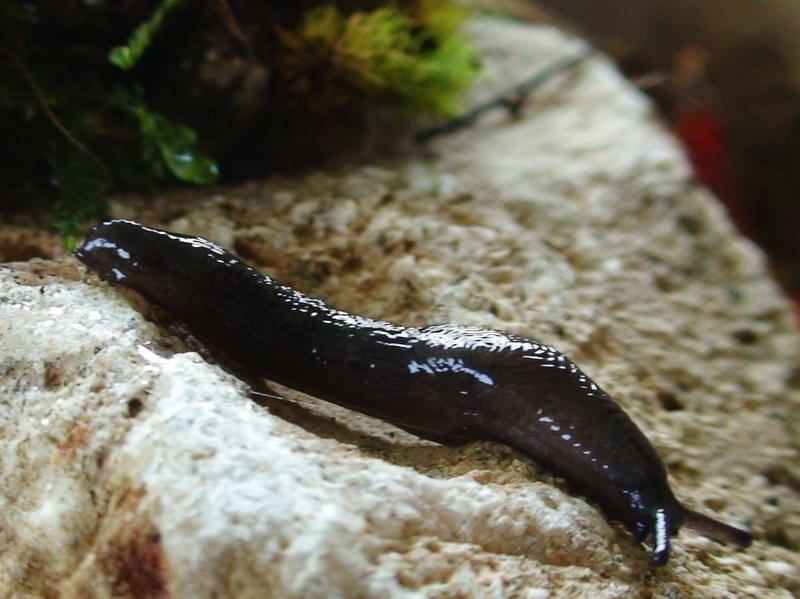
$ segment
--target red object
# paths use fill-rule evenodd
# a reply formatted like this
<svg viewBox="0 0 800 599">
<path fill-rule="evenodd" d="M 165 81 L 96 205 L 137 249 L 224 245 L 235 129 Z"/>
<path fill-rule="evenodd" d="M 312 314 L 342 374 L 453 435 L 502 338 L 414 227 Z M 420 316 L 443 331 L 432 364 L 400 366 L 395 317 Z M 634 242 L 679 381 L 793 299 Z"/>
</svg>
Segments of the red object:
<svg viewBox="0 0 800 599">
<path fill-rule="evenodd" d="M 686 148 L 699 180 L 711 190 L 727 208 L 732 218 L 742 233 L 753 238 L 756 232 L 749 210 L 741 195 L 740 188 L 732 169 L 732 151 L 724 129 L 723 122 L 710 104 L 686 106 L 679 110 L 672 122 L 673 131 L 683 143 Z"/>
<path fill-rule="evenodd" d="M 722 121 L 709 104 L 683 108 L 673 120 L 672 128 L 686 148 L 697 175 L 701 182 L 709 188 L 726 207 L 739 230 L 748 237 L 757 241 L 759 232 L 733 171 L 731 158 L 733 154 L 725 133 Z M 800 291 L 789 289 L 784 284 L 784 289 L 791 299 L 798 322 L 800 322 Z"/>
</svg>

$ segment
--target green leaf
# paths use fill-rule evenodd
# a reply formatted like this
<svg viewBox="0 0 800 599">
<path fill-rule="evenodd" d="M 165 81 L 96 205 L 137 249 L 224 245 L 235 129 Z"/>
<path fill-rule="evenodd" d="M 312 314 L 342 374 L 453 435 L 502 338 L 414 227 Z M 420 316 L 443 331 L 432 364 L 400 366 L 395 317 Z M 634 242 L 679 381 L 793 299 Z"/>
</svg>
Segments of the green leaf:
<svg viewBox="0 0 800 599">
<path fill-rule="evenodd" d="M 140 93 L 131 92 L 123 88 L 117 88 L 111 96 L 112 102 L 134 114 L 138 120 L 144 143 L 144 157 L 152 166 L 155 174 L 163 174 L 163 169 L 157 158 L 160 158 L 172 174 L 181 180 L 197 184 L 209 184 L 217 180 L 219 173 L 217 163 L 196 149 L 197 135 L 193 129 L 170 120 L 162 114 L 147 107 Z"/>
<path fill-rule="evenodd" d="M 140 24 L 131 35 L 126 45 L 114 47 L 109 54 L 109 59 L 111 63 L 125 70 L 132 69 L 150 45 L 154 36 L 161 27 L 167 14 L 186 0 L 163 0 L 148 20 Z"/>
<path fill-rule="evenodd" d="M 160 113 L 148 109 L 143 106 L 135 107 L 133 112 L 138 117 L 142 134 L 151 143 L 157 146 L 161 156 L 171 172 L 178 178 L 185 181 L 198 184 L 207 184 L 216 181 L 219 175 L 219 169 L 214 161 L 195 150 L 197 138 L 195 131 L 188 127 L 172 122 Z"/>
</svg>

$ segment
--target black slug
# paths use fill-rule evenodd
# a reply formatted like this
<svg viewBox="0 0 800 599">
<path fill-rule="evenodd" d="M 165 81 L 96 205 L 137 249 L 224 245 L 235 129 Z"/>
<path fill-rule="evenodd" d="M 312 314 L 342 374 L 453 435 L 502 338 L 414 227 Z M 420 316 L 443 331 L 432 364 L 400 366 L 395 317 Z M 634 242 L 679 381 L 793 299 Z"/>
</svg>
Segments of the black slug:
<svg viewBox="0 0 800 599">
<path fill-rule="evenodd" d="M 132 289 L 186 323 L 194 335 L 224 351 L 254 373 L 300 391 L 389 422 L 439 442 L 493 440 L 512 447 L 553 471 L 600 505 L 608 517 L 621 521 L 639 541 L 652 540 L 651 561 L 660 566 L 668 561 L 671 537 L 684 525 L 714 539 L 748 546 L 751 535 L 688 509 L 676 499 L 668 484 L 666 471 L 654 448 L 621 407 L 559 351 L 535 341 L 498 331 L 448 324 L 414 328 L 378 321 L 337 310 L 318 299 L 311 298 L 251 268 L 220 247 L 204 239 L 148 228 L 132 221 L 114 220 L 97 225 L 74 255 L 106 280 Z"/>
</svg>

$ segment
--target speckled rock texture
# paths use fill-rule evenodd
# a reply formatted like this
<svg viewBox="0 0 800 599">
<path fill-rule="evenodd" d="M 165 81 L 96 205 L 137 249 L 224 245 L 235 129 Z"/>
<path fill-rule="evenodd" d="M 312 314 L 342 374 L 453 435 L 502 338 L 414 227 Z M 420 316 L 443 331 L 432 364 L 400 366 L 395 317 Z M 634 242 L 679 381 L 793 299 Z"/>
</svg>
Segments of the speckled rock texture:
<svg viewBox="0 0 800 599">
<path fill-rule="evenodd" d="M 70 257 L 5 264 L 0 276 L 0 597 L 95 598 L 604 598 L 789 598 L 800 591 L 800 467 L 798 463 L 798 332 L 757 250 L 737 236 L 713 199 L 693 182 L 684 156 L 655 119 L 647 102 L 598 56 L 569 76 L 556 79 L 529 99 L 517 120 L 500 112 L 397 163 L 253 184 L 215 194 L 194 191 L 145 203 L 129 197 L 115 202 L 115 215 L 210 238 L 277 278 L 344 309 L 405 324 L 452 322 L 503 329 L 544 341 L 566 352 L 621 403 L 654 443 L 669 469 L 674 490 L 689 506 L 754 532 L 756 543 L 744 552 L 683 531 L 666 568 L 650 568 L 646 553 L 620 528 L 563 482 L 506 447 L 486 442 L 454 448 L 423 441 L 394 427 L 273 385 L 287 399 L 254 403 L 246 387 L 170 319 L 99 281 Z M 477 102 L 581 47 L 554 30 L 484 19 L 472 26 L 488 73 L 469 102 Z"/>
</svg>

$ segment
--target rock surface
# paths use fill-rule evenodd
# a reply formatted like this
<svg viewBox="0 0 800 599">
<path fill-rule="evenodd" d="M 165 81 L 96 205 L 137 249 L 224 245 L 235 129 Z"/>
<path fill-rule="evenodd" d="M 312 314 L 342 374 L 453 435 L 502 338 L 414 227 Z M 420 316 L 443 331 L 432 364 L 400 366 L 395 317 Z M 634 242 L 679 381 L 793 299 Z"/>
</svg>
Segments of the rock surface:
<svg viewBox="0 0 800 599">
<path fill-rule="evenodd" d="M 195 193 L 143 203 L 130 198 L 115 203 L 115 215 L 212 238 L 283 281 L 351 311 L 408 324 L 449 321 L 508 330 L 553 344 L 572 357 L 626 408 L 664 457 L 677 495 L 692 507 L 753 530 L 758 540 L 745 552 L 683 532 L 668 566 L 654 571 L 640 547 L 568 486 L 507 448 L 488 442 L 453 449 L 422 441 L 387 424 L 281 389 L 291 401 L 272 401 L 266 409 L 249 400 L 247 388 L 172 329 L 149 323 L 127 298 L 88 275 L 69 257 L 5 265 L 0 279 L 0 597 L 107 598 L 111 597 L 200 598 L 471 597 L 538 599 L 561 597 L 789 597 L 800 591 L 800 469 L 798 465 L 798 333 L 756 249 L 737 237 L 711 197 L 692 182 L 685 158 L 653 117 L 647 102 L 602 59 L 594 57 L 572 76 L 558 79 L 530 99 L 518 121 L 497 113 L 400 164 L 253 184 L 212 196 Z M 553 30 L 484 19 L 473 26 L 489 74 L 472 99 L 475 103 L 580 47 Z"/>
</svg>

